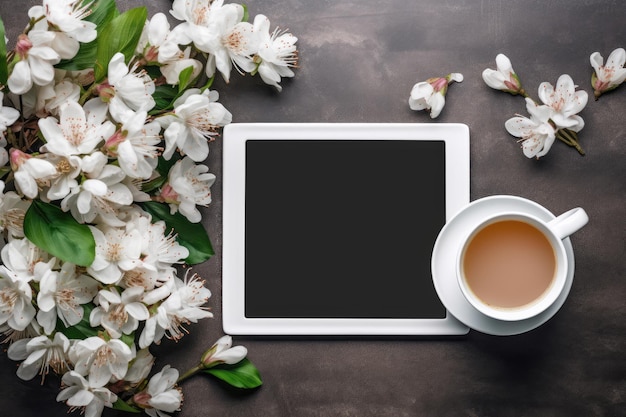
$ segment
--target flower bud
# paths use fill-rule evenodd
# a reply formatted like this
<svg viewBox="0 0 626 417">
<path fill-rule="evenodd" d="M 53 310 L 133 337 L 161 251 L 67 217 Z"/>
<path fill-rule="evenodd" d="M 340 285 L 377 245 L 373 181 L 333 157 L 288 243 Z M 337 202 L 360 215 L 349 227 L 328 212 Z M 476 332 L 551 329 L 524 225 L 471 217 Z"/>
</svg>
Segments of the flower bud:
<svg viewBox="0 0 626 417">
<path fill-rule="evenodd" d="M 223 363 L 228 364 L 234 364 L 239 362 L 245 358 L 247 354 L 247 349 L 242 346 L 238 346 L 232 347 L 232 336 L 226 335 L 219 339 L 216 343 L 203 354 L 201 360 L 201 365 L 206 369 Z"/>
</svg>

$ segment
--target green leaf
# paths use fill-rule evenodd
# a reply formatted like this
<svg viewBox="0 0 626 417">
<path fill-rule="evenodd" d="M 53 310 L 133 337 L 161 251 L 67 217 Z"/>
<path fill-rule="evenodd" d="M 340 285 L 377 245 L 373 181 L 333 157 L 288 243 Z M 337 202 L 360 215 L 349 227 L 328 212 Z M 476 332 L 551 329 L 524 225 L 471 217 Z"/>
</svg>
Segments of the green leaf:
<svg viewBox="0 0 626 417">
<path fill-rule="evenodd" d="M 91 8 L 91 14 L 84 19 L 85 20 L 94 23 L 98 26 L 102 26 L 110 21 L 115 17 L 119 16 L 119 12 L 117 9 L 115 0 L 97 0 Z"/>
<path fill-rule="evenodd" d="M 73 71 L 77 71 L 86 69 L 93 68 L 96 60 L 97 44 L 98 42 L 97 37 L 94 41 L 87 43 L 81 43 L 76 56 L 68 60 L 63 60 L 55 66 L 56 68 Z M 99 0 L 91 7 L 92 13 L 84 19 L 96 24 L 96 29 L 99 35 L 103 28 L 114 18 L 119 15 L 119 11 L 117 10 L 115 0 Z"/>
<path fill-rule="evenodd" d="M 201 86 L 201 91 L 203 92 L 207 89 L 209 89 L 212 85 L 215 79 L 215 75 L 213 76 L 207 80 L 206 84 L 202 87 Z"/>
<path fill-rule="evenodd" d="M 163 110 L 168 110 L 173 108 L 173 101 L 177 98 L 179 94 L 178 89 L 173 87 L 169 85 L 161 85 L 156 87 L 153 97 L 155 101 L 155 108 L 149 113 L 154 114 L 160 113 Z"/>
<path fill-rule="evenodd" d="M 88 226 L 78 223 L 69 212 L 64 212 L 56 206 L 38 200 L 33 200 L 24 217 L 24 232 L 26 237 L 38 247 L 63 261 L 73 263 L 80 266 L 90 266 L 95 257 L 95 240 Z"/>
<path fill-rule="evenodd" d="M 179 75 L 179 82 L 178 89 L 179 93 L 182 93 L 189 86 L 192 81 L 191 76 L 192 78 L 193 72 L 193 66 L 192 66 L 185 68 Z"/>
<path fill-rule="evenodd" d="M 118 410 L 133 413 L 141 413 L 142 411 L 138 408 L 134 407 L 122 400 L 122 399 L 119 398 L 113 403 L 112 408 Z"/>
<path fill-rule="evenodd" d="M 139 7 L 128 11 L 111 20 L 103 29 L 99 34 L 97 41 L 96 61 L 94 68 L 94 73 L 96 82 L 102 81 L 106 76 L 109 62 L 114 55 L 119 52 L 123 53 L 125 57 L 125 62 L 128 62 L 134 54 L 137 45 L 144 27 L 147 16 L 147 11 L 146 7 Z"/>
<path fill-rule="evenodd" d="M 243 9 L 244 13 L 242 18 L 242 22 L 248 22 L 249 18 L 249 13 L 248 8 L 246 4 L 242 4 Z"/>
<path fill-rule="evenodd" d="M 208 235 L 206 231 L 201 223 L 193 223 L 178 212 L 172 215 L 167 204 L 152 201 L 141 203 L 141 206 L 144 210 L 152 215 L 153 221 L 163 220 L 170 229 L 173 229 L 177 236 L 176 238 L 179 244 L 186 247 L 189 251 L 189 255 L 185 260 L 188 264 L 193 265 L 201 263 L 207 260 L 215 254 Z"/>
<path fill-rule="evenodd" d="M 0 85 L 6 85 L 8 78 L 7 54 L 6 47 L 6 43 L 4 42 L 5 36 L 5 32 L 4 23 L 0 17 Z"/>
<path fill-rule="evenodd" d="M 243 360 L 235 364 L 230 365 L 224 364 L 203 370 L 203 372 L 212 375 L 234 387 L 244 389 L 249 389 L 256 388 L 262 385 L 262 380 L 258 369 L 246 357 Z"/>
</svg>

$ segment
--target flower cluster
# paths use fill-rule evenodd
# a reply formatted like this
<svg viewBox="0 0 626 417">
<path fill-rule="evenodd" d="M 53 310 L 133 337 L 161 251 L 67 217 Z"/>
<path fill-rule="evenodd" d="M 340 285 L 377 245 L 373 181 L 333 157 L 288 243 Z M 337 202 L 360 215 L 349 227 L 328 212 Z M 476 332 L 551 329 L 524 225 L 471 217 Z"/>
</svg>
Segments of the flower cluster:
<svg viewBox="0 0 626 417">
<path fill-rule="evenodd" d="M 82 409 L 88 417 L 98 417 L 105 406 L 162 417 L 180 408 L 183 396 L 177 383 L 200 370 L 244 389 L 260 385 L 260 379 L 243 346 L 233 348 L 227 335 L 205 353 L 198 367 L 180 377 L 178 371 L 168 366 L 148 379 L 154 360 L 148 348 L 165 338 L 177 340 L 187 333 L 186 325 L 213 316 L 206 305 L 211 293 L 202 280 L 186 266 L 203 262 L 214 253 L 201 220 L 201 209 L 211 203 L 211 187 L 216 178 L 203 162 L 209 154 L 209 144 L 233 118 L 211 87 L 217 73 L 228 83 L 233 68 L 240 73 L 260 74 L 261 80 L 281 91 L 281 78 L 293 77 L 298 58 L 295 36 L 277 29 L 271 32 L 268 18 L 258 14 L 250 24 L 245 6 L 220 0 L 194 1 L 174 0 L 170 14 L 179 23 L 172 28 L 165 14 L 159 13 L 149 19 L 144 6 L 119 13 L 114 0 L 46 0 L 28 11 L 29 22 L 11 50 L 0 44 L 0 325 L 10 358 L 20 362 L 16 375 L 26 380 L 52 372 L 62 377 L 63 389 L 56 398 L 74 409 Z"/>
<path fill-rule="evenodd" d="M 578 114 L 584 109 L 588 100 L 588 94 L 582 90 L 576 90 L 577 86 L 569 75 L 564 74 L 559 77 L 555 86 L 548 82 L 542 82 L 538 89 L 538 95 L 542 105 L 531 99 L 523 87 L 519 77 L 515 72 L 508 57 L 503 54 L 498 54 L 496 58 L 497 69 L 484 69 L 482 76 L 484 81 L 489 87 L 515 95 L 525 96 L 526 108 L 530 117 L 519 115 L 511 118 L 505 122 L 505 128 L 512 135 L 520 139 L 524 155 L 529 158 L 539 158 L 546 155 L 557 138 L 569 145 L 574 147 L 584 156 L 584 152 L 578 142 L 577 133 L 583 129 L 584 121 Z"/>
<path fill-rule="evenodd" d="M 571 77 L 566 74 L 561 75 L 554 86 L 548 82 L 541 83 L 538 89 L 538 97 L 542 104 L 532 99 L 522 85 L 520 78 L 514 70 L 509 57 L 499 53 L 496 57 L 496 69 L 485 69 L 482 74 L 483 81 L 493 89 L 524 97 L 529 117 L 518 115 L 506 121 L 505 128 L 512 135 L 519 138 L 522 145 L 523 153 L 529 158 L 539 158 L 547 154 L 556 139 L 576 148 L 581 155 L 586 154 L 578 142 L 578 133 L 584 128 L 584 120 L 578 115 L 586 106 L 589 97 L 585 91 L 578 90 Z M 459 73 L 451 73 L 444 77 L 435 77 L 416 84 L 412 88 L 408 102 L 412 110 L 427 110 L 433 119 L 439 116 L 445 104 L 445 97 L 450 82 L 463 82 L 463 75 Z M 591 54 L 590 61 L 594 70 L 591 81 L 596 100 L 605 93 L 613 90 L 626 81 L 626 51 L 622 48 L 617 48 L 610 54 L 606 64 L 598 51 Z"/>
</svg>

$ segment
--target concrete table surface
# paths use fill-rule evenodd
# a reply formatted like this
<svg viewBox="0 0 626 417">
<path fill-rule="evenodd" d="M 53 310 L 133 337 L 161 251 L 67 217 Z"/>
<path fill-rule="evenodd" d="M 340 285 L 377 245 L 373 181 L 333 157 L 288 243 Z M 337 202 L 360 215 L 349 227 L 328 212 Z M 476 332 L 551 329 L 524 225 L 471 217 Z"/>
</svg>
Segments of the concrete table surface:
<svg viewBox="0 0 626 417">
<path fill-rule="evenodd" d="M 300 68 L 293 80 L 284 80 L 282 94 L 263 84 L 258 77 L 232 75 L 231 83 L 215 82 L 221 101 L 233 114 L 234 122 L 380 122 L 427 123 L 456 122 L 468 124 L 471 134 L 471 200 L 494 194 L 512 194 L 535 200 L 557 214 L 577 205 L 587 209 L 591 222 L 571 238 L 577 260 L 574 282 L 567 302 L 547 324 L 520 336 L 498 337 L 471 331 L 467 336 L 451 338 L 281 338 L 235 337 L 235 343 L 245 345 L 263 377 L 264 386 L 251 392 L 236 392 L 209 378 L 196 377 L 183 383 L 185 402 L 179 416 L 336 416 L 375 417 L 426 416 L 626 416 L 626 271 L 624 265 L 626 234 L 626 85 L 588 104 L 581 114 L 587 124 L 579 136 L 587 153 L 584 157 L 562 143 L 555 143 L 549 154 L 538 161 L 525 158 L 515 139 L 505 131 L 504 122 L 517 113 L 526 114 L 523 99 L 489 89 L 480 78 L 484 68 L 495 68 L 496 53 L 509 55 L 528 92 L 534 97 L 541 81 L 555 82 L 565 72 L 591 96 L 589 54 L 598 50 L 605 58 L 616 47 L 626 47 L 626 13 L 623 2 L 606 0 L 481 0 L 360 1 L 252 0 L 246 2 L 250 15 L 267 14 L 273 26 L 287 28 L 299 38 Z M 206 348 L 221 336 L 221 139 L 213 143 L 207 163 L 219 179 L 213 187 L 213 203 L 203 216 L 218 255 L 196 269 L 214 294 L 209 302 L 216 317 L 188 327 L 191 333 L 176 344 L 166 340 L 152 351 L 157 357 L 156 371 L 168 363 L 182 371 L 192 366 Z M 51 378 L 40 388 L 38 379 L 25 383 L 15 376 L 16 364 L 0 352 L 0 416 L 66 416 L 67 406 L 55 402 L 59 382 Z M 420 80 L 461 71 L 466 80 L 450 87 L 443 113 L 433 122 L 426 113 L 410 111 L 407 101 L 412 86 Z M 2 1 L 0 9 L 12 45 L 18 32 L 26 25 L 26 10 L 36 2 Z M 169 0 L 135 1 L 118 1 L 121 10 L 145 4 L 150 14 L 171 9 Z M 105 417 L 125 414 L 107 409 Z"/>
</svg>

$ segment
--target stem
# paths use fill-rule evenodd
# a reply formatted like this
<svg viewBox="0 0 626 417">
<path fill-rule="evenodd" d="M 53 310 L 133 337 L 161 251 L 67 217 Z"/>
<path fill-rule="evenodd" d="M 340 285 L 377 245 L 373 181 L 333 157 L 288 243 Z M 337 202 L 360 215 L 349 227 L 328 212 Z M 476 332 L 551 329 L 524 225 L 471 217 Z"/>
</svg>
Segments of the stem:
<svg viewBox="0 0 626 417">
<path fill-rule="evenodd" d="M 177 383 L 180 383 L 185 380 L 203 370 L 205 368 L 200 364 L 193 368 L 192 368 L 186 372 L 178 378 Z"/>
<path fill-rule="evenodd" d="M 585 155 L 585 151 L 582 148 L 578 142 L 576 133 L 567 129 L 560 129 L 556 137 L 568 145 L 574 147 L 578 151 L 580 155 Z"/>
<path fill-rule="evenodd" d="M 89 87 L 82 95 L 79 99 L 79 104 L 84 105 L 84 104 L 92 95 L 97 86 L 95 83 Z"/>
</svg>

